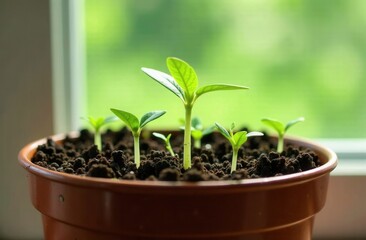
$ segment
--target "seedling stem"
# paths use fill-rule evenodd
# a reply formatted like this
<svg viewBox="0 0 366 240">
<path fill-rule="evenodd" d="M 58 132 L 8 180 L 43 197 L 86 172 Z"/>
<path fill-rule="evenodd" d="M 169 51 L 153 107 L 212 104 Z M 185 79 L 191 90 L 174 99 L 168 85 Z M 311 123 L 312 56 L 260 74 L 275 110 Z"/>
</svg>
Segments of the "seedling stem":
<svg viewBox="0 0 366 240">
<path fill-rule="evenodd" d="M 184 154 L 183 165 L 184 169 L 187 169 L 191 167 L 191 118 L 192 106 L 190 105 L 186 105 L 185 108 L 185 122 L 184 141 Z"/>
</svg>

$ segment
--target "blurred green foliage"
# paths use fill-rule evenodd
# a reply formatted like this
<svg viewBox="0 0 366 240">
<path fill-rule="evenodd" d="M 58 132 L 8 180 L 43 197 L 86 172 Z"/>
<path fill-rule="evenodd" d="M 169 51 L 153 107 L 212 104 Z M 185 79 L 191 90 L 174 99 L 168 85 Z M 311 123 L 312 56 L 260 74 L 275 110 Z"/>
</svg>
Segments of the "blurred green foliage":
<svg viewBox="0 0 366 240">
<path fill-rule="evenodd" d="M 201 86 L 213 83 L 228 83 L 249 86 L 249 91 L 218 92 L 202 97 L 193 110 L 193 116 L 199 116 L 205 128 L 217 121 L 228 127 L 233 121 L 238 126 L 242 125 L 249 126 L 253 131 L 266 129 L 259 120 L 265 117 L 275 118 L 285 122 L 302 115 L 307 119 L 302 125 L 291 130 L 289 134 L 310 137 L 339 138 L 357 138 L 366 137 L 366 13 L 366 1 L 362 0 L 243 0 L 180 0 L 85 0 L 85 5 L 88 115 L 105 116 L 111 115 L 109 108 L 116 108 L 141 114 L 151 109 L 167 110 L 166 116 L 155 123 L 150 124 L 149 128 L 180 128 L 179 118 L 184 116 L 183 110 L 174 96 L 141 72 L 140 67 L 147 67 L 167 71 L 165 61 L 168 56 L 174 56 L 185 60 L 196 69 Z"/>
</svg>

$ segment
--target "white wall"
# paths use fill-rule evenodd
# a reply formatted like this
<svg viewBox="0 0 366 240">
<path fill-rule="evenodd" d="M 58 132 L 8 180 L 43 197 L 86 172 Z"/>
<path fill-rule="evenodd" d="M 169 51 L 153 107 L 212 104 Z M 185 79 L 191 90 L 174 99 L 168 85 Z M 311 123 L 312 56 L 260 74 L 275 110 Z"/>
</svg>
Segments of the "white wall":
<svg viewBox="0 0 366 240">
<path fill-rule="evenodd" d="M 24 171 L 17 162 L 17 155 L 22 146 L 29 142 L 52 134 L 52 129 L 51 74 L 50 31 L 49 4 L 48 0 L 34 0 L 30 1 L 14 0 L 0 0 L 0 239 L 42 239 L 42 228 L 39 214 L 31 205 Z"/>
</svg>

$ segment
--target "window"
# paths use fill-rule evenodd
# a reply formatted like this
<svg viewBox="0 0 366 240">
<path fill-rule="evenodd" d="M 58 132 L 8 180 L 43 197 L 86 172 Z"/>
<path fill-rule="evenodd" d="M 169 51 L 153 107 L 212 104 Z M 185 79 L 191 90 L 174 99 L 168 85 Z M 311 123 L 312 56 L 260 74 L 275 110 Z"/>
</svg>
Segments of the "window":
<svg viewBox="0 0 366 240">
<path fill-rule="evenodd" d="M 248 1 L 188 0 L 184 1 L 154 0 L 150 1 L 112 0 L 107 1 L 85 0 L 85 19 L 87 99 L 86 110 L 87 114 L 105 116 L 110 114 L 109 108 L 114 107 L 141 114 L 149 110 L 163 109 L 169 112 L 153 125 L 171 128 L 179 127 L 179 116 L 183 116 L 183 109 L 180 102 L 169 93 L 152 81 L 140 71 L 140 67 L 150 67 L 166 71 L 165 60 L 169 55 L 179 57 L 194 65 L 201 84 L 215 83 L 219 82 L 240 84 L 251 87 L 250 91 L 212 93 L 200 99 L 194 109 L 193 115 L 199 116 L 207 126 L 217 121 L 228 126 L 233 121 L 238 125 L 243 124 L 257 130 L 263 129 L 260 119 L 264 117 L 271 117 L 285 121 L 304 116 L 306 121 L 290 130 L 290 134 L 313 138 L 366 138 L 366 94 L 366 73 L 362 63 L 366 61 L 366 35 L 363 30 L 366 20 L 363 10 L 366 6 L 365 1 Z"/>
</svg>

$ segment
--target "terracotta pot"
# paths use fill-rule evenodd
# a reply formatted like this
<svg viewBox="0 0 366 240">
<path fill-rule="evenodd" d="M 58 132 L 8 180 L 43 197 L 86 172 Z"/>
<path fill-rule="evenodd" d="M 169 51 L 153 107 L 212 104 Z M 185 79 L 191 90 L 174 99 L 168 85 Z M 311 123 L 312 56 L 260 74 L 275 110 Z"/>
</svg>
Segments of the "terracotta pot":
<svg viewBox="0 0 366 240">
<path fill-rule="evenodd" d="M 90 178 L 54 172 L 40 167 L 30 162 L 30 158 L 35 152 L 37 145 L 44 143 L 46 139 L 29 144 L 19 152 L 20 163 L 28 172 L 32 204 L 42 213 L 45 240 L 108 240 L 121 239 L 125 240 L 148 239 L 175 239 L 266 240 L 307 240 L 311 239 L 314 217 L 324 206 L 326 199 L 329 174 L 336 166 L 337 160 L 335 153 L 328 149 L 311 142 L 292 138 L 285 141 L 311 148 L 320 156 L 323 166 L 304 172 L 284 176 L 236 181 L 200 182 L 196 183 L 180 182 L 175 183 L 167 182 L 136 181 Z M 54 140 L 59 140 L 63 137 L 57 136 Z"/>
</svg>

